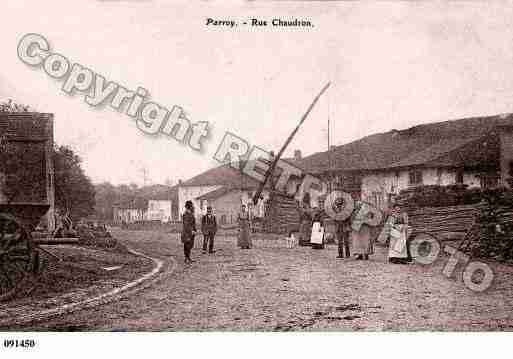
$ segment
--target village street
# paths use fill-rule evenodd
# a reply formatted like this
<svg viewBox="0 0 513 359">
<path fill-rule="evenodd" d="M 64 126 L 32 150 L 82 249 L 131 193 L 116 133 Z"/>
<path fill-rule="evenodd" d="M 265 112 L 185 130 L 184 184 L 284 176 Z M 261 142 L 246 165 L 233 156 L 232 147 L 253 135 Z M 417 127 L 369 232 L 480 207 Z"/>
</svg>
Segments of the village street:
<svg viewBox="0 0 513 359">
<path fill-rule="evenodd" d="M 385 263 L 384 248 L 379 248 L 370 261 L 342 260 L 336 259 L 336 246 L 329 246 L 324 250 L 313 250 L 309 247 L 285 248 L 272 248 L 263 241 L 257 241 L 253 250 L 240 250 L 235 247 L 235 237 L 217 237 L 217 252 L 213 255 L 201 254 L 197 244 L 192 256 L 198 260 L 191 265 L 183 265 L 182 248 L 176 234 L 138 231 L 115 231 L 115 236 L 131 247 L 157 258 L 176 261 L 175 270 L 164 274 L 159 282 L 133 296 L 89 310 L 84 310 L 34 325 L 16 328 L 20 330 L 102 330 L 107 331 L 146 330 L 278 330 L 364 330 L 371 331 L 394 330 L 510 330 L 513 326 L 513 268 L 504 266 L 496 267 L 496 281 L 486 293 L 477 294 L 467 289 L 459 279 L 448 279 L 440 273 L 447 258 L 442 258 L 434 265 L 427 267 L 416 265 L 396 265 Z"/>
</svg>

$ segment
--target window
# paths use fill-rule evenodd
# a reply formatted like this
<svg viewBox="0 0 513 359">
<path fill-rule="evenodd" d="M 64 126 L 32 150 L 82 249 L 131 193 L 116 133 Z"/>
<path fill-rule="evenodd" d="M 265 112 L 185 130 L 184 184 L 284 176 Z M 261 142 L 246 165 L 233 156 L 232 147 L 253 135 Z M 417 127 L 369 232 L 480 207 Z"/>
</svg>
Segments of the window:
<svg viewBox="0 0 513 359">
<path fill-rule="evenodd" d="M 498 178 L 497 176 L 489 175 L 483 175 L 482 177 L 481 175 L 480 182 L 481 188 L 486 189 L 497 187 L 498 183 Z"/>
<path fill-rule="evenodd" d="M 457 170 L 456 173 L 455 180 L 456 184 L 462 184 L 464 183 L 463 176 L 464 178 L 463 170 L 459 169 L 461 170 Z"/>
<path fill-rule="evenodd" d="M 409 184 L 412 186 L 421 185 L 423 182 L 422 171 L 418 170 L 413 170 L 409 172 Z"/>
<path fill-rule="evenodd" d="M 442 184 L 442 180 L 443 172 L 441 168 L 438 168 L 436 172 L 436 182 L 439 186 L 440 185 Z"/>
</svg>

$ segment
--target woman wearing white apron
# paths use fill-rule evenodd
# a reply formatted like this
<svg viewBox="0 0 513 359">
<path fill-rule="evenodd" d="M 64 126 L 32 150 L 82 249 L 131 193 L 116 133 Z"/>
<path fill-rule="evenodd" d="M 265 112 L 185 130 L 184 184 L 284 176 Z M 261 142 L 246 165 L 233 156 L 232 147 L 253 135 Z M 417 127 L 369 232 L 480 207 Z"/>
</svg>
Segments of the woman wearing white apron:
<svg viewBox="0 0 513 359">
<path fill-rule="evenodd" d="M 401 213 L 400 209 L 397 205 L 392 211 L 387 221 L 389 232 L 389 247 L 388 258 L 390 263 L 399 264 L 405 264 L 411 262 L 412 260 L 410 252 L 408 238 L 409 234 L 408 219 L 407 213 Z"/>
<path fill-rule="evenodd" d="M 324 228 L 322 225 L 322 220 L 321 222 L 322 215 L 321 211 L 317 209 L 314 214 L 313 217 L 313 222 L 311 234 L 311 238 L 310 240 L 312 249 L 324 249 Z"/>
</svg>

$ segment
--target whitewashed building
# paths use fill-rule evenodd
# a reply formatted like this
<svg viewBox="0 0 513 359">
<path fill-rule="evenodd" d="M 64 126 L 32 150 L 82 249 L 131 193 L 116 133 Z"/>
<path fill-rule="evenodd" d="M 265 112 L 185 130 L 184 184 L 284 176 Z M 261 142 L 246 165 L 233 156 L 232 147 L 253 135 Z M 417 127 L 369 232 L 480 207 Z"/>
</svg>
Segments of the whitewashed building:
<svg viewBox="0 0 513 359">
<path fill-rule="evenodd" d="M 127 224 L 141 222 L 147 220 L 147 208 L 138 208 L 130 206 L 114 206 L 113 209 L 114 222 L 117 224 L 123 224 L 123 223 Z"/>
<path fill-rule="evenodd" d="M 172 204 L 172 200 L 149 200 L 148 203 L 147 216 L 147 220 L 152 221 L 161 221 L 162 223 L 166 223 L 172 221 L 173 217 Z"/>
<path fill-rule="evenodd" d="M 327 182 L 332 182 L 335 188 L 341 188 L 381 208 L 387 208 L 391 197 L 402 190 L 417 186 L 463 184 L 469 187 L 489 188 L 499 185 L 509 185 L 513 175 L 513 115 L 498 115 L 418 125 L 401 131 L 395 130 L 384 133 L 371 135 L 345 145 L 338 146 L 329 151 L 317 153 L 307 157 L 298 163 L 304 170 L 320 177 Z"/>
<path fill-rule="evenodd" d="M 259 182 L 252 178 L 246 175 L 241 175 L 241 171 L 228 164 L 225 164 L 206 171 L 186 181 L 179 183 L 178 188 L 179 211 L 181 215 L 184 212 L 185 202 L 191 200 L 195 207 L 198 216 L 206 212 L 207 205 L 211 204 L 220 197 L 230 198 L 228 201 L 230 208 L 227 213 L 231 213 L 235 211 L 235 202 L 238 211 L 242 203 L 248 204 L 251 199 L 251 194 L 258 188 Z M 234 196 L 234 191 L 239 194 Z M 223 206 L 214 206 L 218 208 Z"/>
</svg>

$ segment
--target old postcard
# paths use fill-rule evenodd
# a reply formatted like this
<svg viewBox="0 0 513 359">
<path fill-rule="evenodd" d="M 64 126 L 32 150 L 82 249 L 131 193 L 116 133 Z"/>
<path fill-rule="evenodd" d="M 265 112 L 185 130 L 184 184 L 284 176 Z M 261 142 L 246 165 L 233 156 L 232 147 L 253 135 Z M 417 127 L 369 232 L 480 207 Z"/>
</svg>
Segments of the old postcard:
<svg viewBox="0 0 513 359">
<path fill-rule="evenodd" d="M 137 0 L 11 1 L 1 5 L 0 135 L 0 346 L 5 354 L 44 348 L 43 332 L 131 332 L 114 340 L 127 343 L 133 332 L 164 332 L 177 341 L 175 332 L 238 332 L 232 341 L 245 340 L 242 332 L 287 332 L 300 333 L 352 332 L 354 355 L 365 355 L 371 337 L 358 332 L 510 332 L 513 327 L 513 5 L 509 2 L 177 1 Z M 393 355 L 412 355 L 403 339 Z M 189 346 L 196 347 L 197 337 L 191 336 Z M 257 351 L 267 347 L 251 342 Z"/>
</svg>

